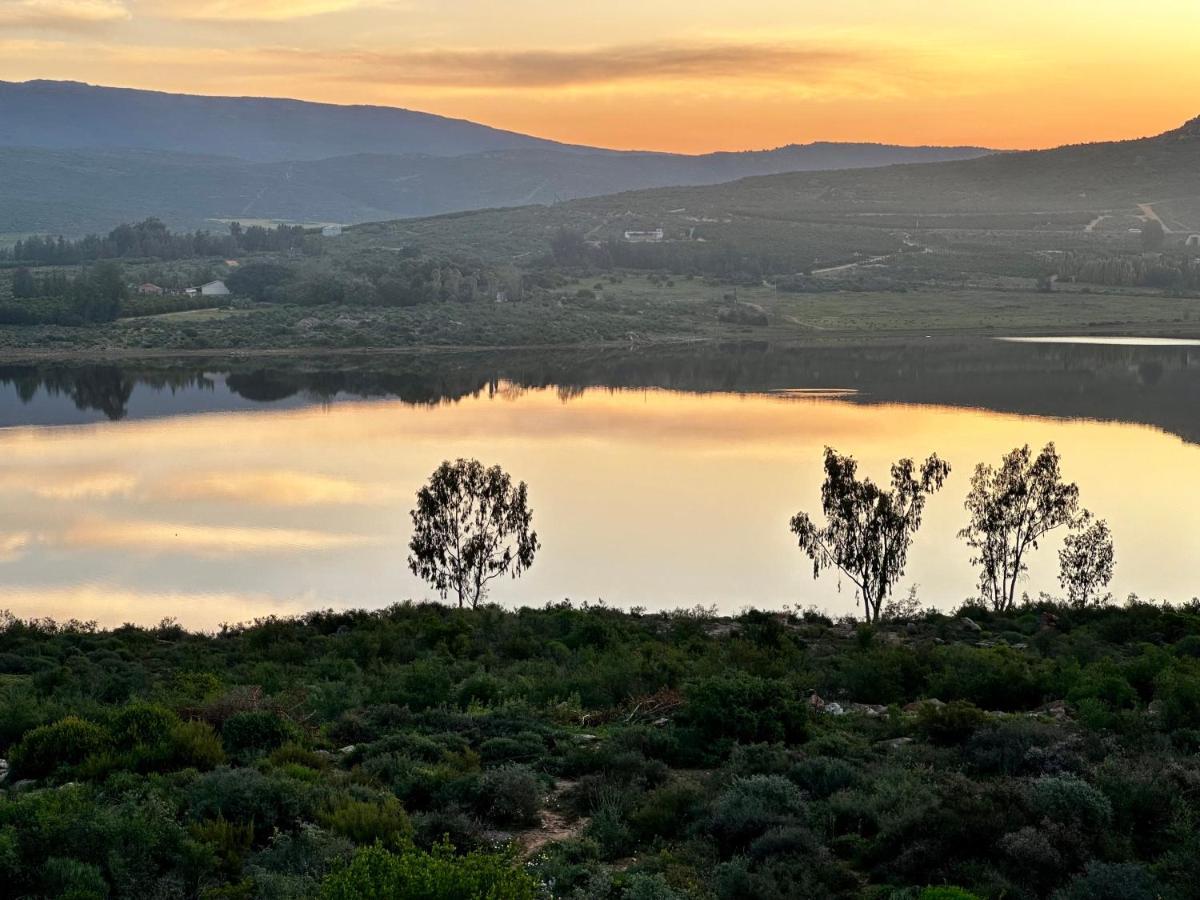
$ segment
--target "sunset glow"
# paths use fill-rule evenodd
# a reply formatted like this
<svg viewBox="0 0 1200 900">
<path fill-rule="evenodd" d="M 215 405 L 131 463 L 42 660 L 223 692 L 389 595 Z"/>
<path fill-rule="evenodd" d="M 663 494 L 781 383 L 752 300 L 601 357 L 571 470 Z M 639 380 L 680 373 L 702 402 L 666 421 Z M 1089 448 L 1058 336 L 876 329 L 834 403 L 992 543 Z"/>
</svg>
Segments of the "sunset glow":
<svg viewBox="0 0 1200 900">
<path fill-rule="evenodd" d="M 1165 131 L 1200 113 L 1200 73 L 1194 65 L 1195 35 L 1200 32 L 1200 6 L 1191 0 L 1154 0 L 1135 9 L 1118 0 L 994 3 L 851 0 L 838 4 L 750 0 L 742 4 L 616 1 L 587 7 L 534 0 L 497 4 L 473 0 L 302 0 L 201 0 L 0 0 L 0 80 L 47 78 L 202 94 L 282 96 L 346 104 L 380 104 L 428 111 L 580 144 L 693 152 L 770 147 L 795 142 L 838 140 L 1029 147 L 1140 136 Z"/>
</svg>

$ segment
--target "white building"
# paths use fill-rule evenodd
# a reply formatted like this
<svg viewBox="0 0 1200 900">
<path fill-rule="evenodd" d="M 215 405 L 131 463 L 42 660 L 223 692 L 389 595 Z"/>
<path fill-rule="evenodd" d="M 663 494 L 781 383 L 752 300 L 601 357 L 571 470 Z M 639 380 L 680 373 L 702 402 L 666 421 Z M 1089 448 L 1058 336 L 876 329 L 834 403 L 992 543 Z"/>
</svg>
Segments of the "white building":
<svg viewBox="0 0 1200 900">
<path fill-rule="evenodd" d="M 220 280 L 216 280 L 200 286 L 199 293 L 204 296 L 226 296 L 231 293 L 224 282 Z"/>
<path fill-rule="evenodd" d="M 1185 246 L 1189 247 L 1200 247 L 1200 234 L 1192 234 L 1187 237 Z"/>
<path fill-rule="evenodd" d="M 323 237 L 337 237 L 342 235 L 343 227 L 335 224 L 322 227 L 321 233 Z"/>
<path fill-rule="evenodd" d="M 661 227 L 656 229 L 647 231 L 624 231 L 624 238 L 626 242 L 661 242 L 664 238 L 664 231 Z"/>
</svg>

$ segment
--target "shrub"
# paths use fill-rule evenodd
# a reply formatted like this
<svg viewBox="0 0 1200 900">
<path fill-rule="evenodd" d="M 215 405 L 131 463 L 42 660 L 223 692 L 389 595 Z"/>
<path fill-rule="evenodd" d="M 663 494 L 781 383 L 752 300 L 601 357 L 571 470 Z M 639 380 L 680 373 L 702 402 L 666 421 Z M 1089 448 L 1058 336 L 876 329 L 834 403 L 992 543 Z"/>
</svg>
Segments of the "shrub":
<svg viewBox="0 0 1200 900">
<path fill-rule="evenodd" d="M 173 711 L 162 706 L 145 703 L 135 703 L 122 708 L 113 719 L 111 730 L 114 739 L 118 746 L 126 749 L 139 745 L 152 745 L 160 743 L 180 721 Z"/>
<path fill-rule="evenodd" d="M 480 790 L 481 812 L 489 818 L 497 822 L 524 825 L 538 824 L 543 791 L 536 775 L 527 767 L 518 765 L 508 765 L 485 772 L 481 779 Z"/>
<path fill-rule="evenodd" d="M 1155 680 L 1155 696 L 1161 707 L 1160 715 L 1163 726 L 1170 731 L 1200 727 L 1200 676 L 1194 674 L 1191 668 L 1177 665 L 1161 673 Z"/>
<path fill-rule="evenodd" d="M 1161 889 L 1151 874 L 1141 865 L 1129 863 L 1116 864 L 1093 861 L 1087 865 L 1085 872 L 1075 877 L 1068 887 L 1055 894 L 1055 900 L 1158 900 L 1162 895 Z"/>
<path fill-rule="evenodd" d="M 788 773 L 788 778 L 814 798 L 822 800 L 841 790 L 855 786 L 859 781 L 859 775 L 855 768 L 844 760 L 822 756 L 816 756 L 803 759 L 796 763 Z"/>
<path fill-rule="evenodd" d="M 961 888 L 949 886 L 934 886 L 925 888 L 918 896 L 916 900 L 979 900 L 977 895 Z"/>
<path fill-rule="evenodd" d="M 786 748 L 781 744 L 754 744 L 746 745 L 740 744 L 733 747 L 729 767 L 734 774 L 745 777 L 760 774 L 785 774 L 791 765 L 791 758 Z"/>
<path fill-rule="evenodd" d="M 737 780 L 716 800 L 709 828 L 726 847 L 744 846 L 772 827 L 791 823 L 803 815 L 804 803 L 799 789 L 784 777 L 770 775 L 761 775 Z"/>
<path fill-rule="evenodd" d="M 253 822 L 259 835 L 267 835 L 276 827 L 285 827 L 294 822 L 307 806 L 296 785 L 276 777 L 269 777 L 254 769 L 242 768 L 237 769 L 219 768 L 196 779 L 187 792 L 192 816 L 198 819 L 215 819 L 219 817 L 236 822 Z"/>
<path fill-rule="evenodd" d="M 203 722 L 189 721 L 179 723 L 172 727 L 168 737 L 166 763 L 171 768 L 193 768 L 203 771 L 209 771 L 225 763 L 225 754 L 221 740 L 211 726 Z"/>
<path fill-rule="evenodd" d="M 413 834 L 413 827 L 405 810 L 398 800 L 390 796 L 385 796 L 376 801 L 344 800 L 323 817 L 323 824 L 336 834 L 343 836 L 357 844 L 372 844 L 378 842 L 387 846 L 399 847 L 409 842 Z"/>
<path fill-rule="evenodd" d="M 963 701 L 954 701 L 943 705 L 927 703 L 920 707 L 917 716 L 916 727 L 931 743 L 942 746 L 960 745 L 973 735 L 977 729 L 987 721 L 987 715 L 971 703 Z"/>
<path fill-rule="evenodd" d="M 326 877 L 322 884 L 321 897 L 325 900 L 367 900 L 371 898 L 417 898 L 424 900 L 461 900 L 465 898 L 486 898 L 490 900 L 534 900 L 538 895 L 538 885 L 530 875 L 514 867 L 510 859 L 500 855 L 478 852 L 456 857 L 450 844 L 441 844 L 429 853 L 413 849 L 397 855 L 378 847 L 360 849 L 346 867 Z"/>
<path fill-rule="evenodd" d="M 679 836 L 697 816 L 703 802 L 704 794 L 700 786 L 693 781 L 679 778 L 649 792 L 629 816 L 630 823 L 642 837 L 660 837 L 669 838 Z"/>
<path fill-rule="evenodd" d="M 51 895 L 62 900 L 105 900 L 109 895 L 109 887 L 99 867 L 74 859 L 52 856 L 46 862 L 43 869 L 43 880 Z"/>
<path fill-rule="evenodd" d="M 783 681 L 766 679 L 739 672 L 734 674 L 709 677 L 690 684 L 685 693 L 684 720 L 698 730 L 703 740 L 727 739 L 746 743 L 786 741 L 793 742 L 803 739 L 806 731 L 806 707 L 792 687 Z"/>
<path fill-rule="evenodd" d="M 89 755 L 103 752 L 110 744 L 109 734 L 100 726 L 73 716 L 69 716 L 54 723 L 36 728 L 26 734 L 12 750 L 10 761 L 15 772 L 21 777 L 37 778 L 52 775 L 61 768 L 79 764 Z"/>
<path fill-rule="evenodd" d="M 221 734 L 225 748 L 230 752 L 236 754 L 252 754 L 271 751 L 281 746 L 296 736 L 296 729 L 291 723 L 270 712 L 264 711 L 244 711 L 233 714 L 223 724 Z"/>
<path fill-rule="evenodd" d="M 1033 783 L 1031 793 L 1031 806 L 1036 814 L 1055 823 L 1079 827 L 1095 833 L 1104 830 L 1110 825 L 1113 813 L 1111 804 L 1101 791 L 1080 779 L 1070 776 L 1057 777 L 1043 777 Z"/>
</svg>

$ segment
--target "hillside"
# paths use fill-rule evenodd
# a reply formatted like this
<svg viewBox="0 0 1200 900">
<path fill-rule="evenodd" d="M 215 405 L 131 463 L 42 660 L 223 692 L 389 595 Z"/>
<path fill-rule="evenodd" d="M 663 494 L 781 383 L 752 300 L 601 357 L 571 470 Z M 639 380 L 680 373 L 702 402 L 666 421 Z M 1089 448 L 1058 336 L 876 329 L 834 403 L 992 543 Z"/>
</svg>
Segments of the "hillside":
<svg viewBox="0 0 1200 900">
<path fill-rule="evenodd" d="M 676 187 L 623 193 L 562 204 L 551 209 L 487 210 L 470 215 L 363 227 L 364 240 L 374 240 L 383 228 L 387 239 L 474 250 L 503 259 L 546 250 L 550 237 L 560 228 L 572 229 L 594 241 L 619 239 L 625 230 L 663 227 L 667 240 L 654 252 L 680 254 L 713 251 L 714 244 L 745 254 L 777 253 L 792 260 L 810 252 L 813 266 L 880 253 L 919 232 L 952 240 L 988 240 L 987 252 L 1000 252 L 996 237 L 1023 249 L 1066 248 L 1081 242 L 1124 240 L 1150 217 L 1161 218 L 1169 235 L 1200 231 L 1200 122 L 1199 118 L 1178 129 L 1151 138 L 1065 147 L 1052 150 L 992 154 L 977 159 L 866 169 L 780 174 L 705 186 Z M 792 252 L 803 243 L 804 253 Z"/>
<path fill-rule="evenodd" d="M 575 147 L 423 113 L 379 107 L 348 107 L 288 100 L 186 96 L 56 82 L 0 83 L 0 161 L 6 176 L 0 187 L 0 233 L 105 231 L 122 222 L 152 215 L 180 228 L 212 227 L 233 218 L 346 223 L 424 216 L 482 208 L 542 204 L 631 190 L 680 185 L 706 185 L 757 175 L 962 159 L 988 153 L 981 149 L 819 143 L 759 151 L 694 156 Z"/>
</svg>

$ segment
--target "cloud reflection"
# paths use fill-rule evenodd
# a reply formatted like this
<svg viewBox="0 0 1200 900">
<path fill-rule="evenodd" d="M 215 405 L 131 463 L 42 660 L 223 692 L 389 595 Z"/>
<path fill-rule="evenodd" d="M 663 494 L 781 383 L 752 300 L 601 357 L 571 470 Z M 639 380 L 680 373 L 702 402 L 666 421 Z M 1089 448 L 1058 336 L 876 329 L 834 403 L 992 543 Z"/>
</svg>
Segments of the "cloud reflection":
<svg viewBox="0 0 1200 900">
<path fill-rule="evenodd" d="M 71 524 L 53 539 L 54 543 L 72 549 L 116 549 L 149 553 L 169 552 L 205 556 L 240 556 L 252 553 L 297 553 L 343 549 L 373 543 L 375 539 L 367 536 L 300 529 L 188 524 L 163 521 L 128 521 L 93 519 Z"/>
</svg>

